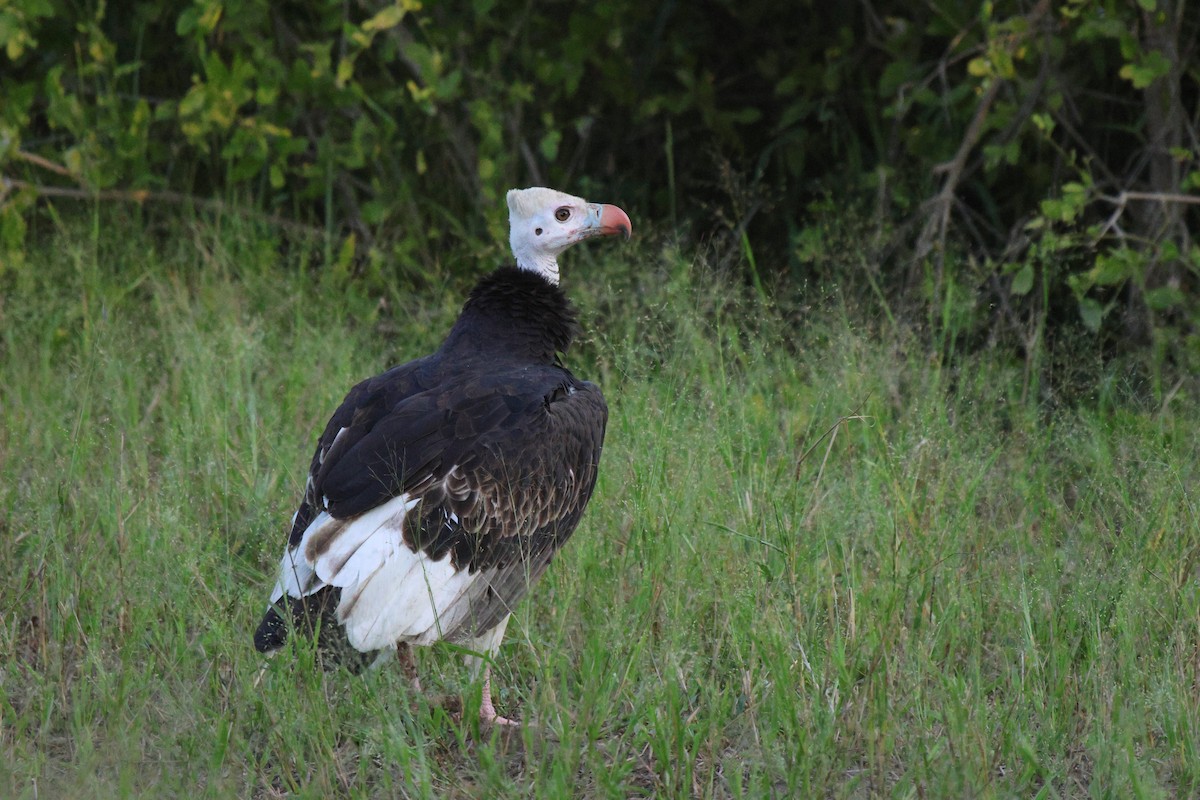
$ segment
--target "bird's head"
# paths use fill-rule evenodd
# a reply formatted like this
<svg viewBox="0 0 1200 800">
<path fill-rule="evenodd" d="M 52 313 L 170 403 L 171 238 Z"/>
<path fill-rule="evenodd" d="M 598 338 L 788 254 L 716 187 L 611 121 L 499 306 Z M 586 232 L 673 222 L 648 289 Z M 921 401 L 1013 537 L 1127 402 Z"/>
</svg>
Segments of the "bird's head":
<svg viewBox="0 0 1200 800">
<path fill-rule="evenodd" d="M 510 244 L 518 267 L 538 273 L 554 284 L 559 282 L 558 255 L 572 245 L 588 238 L 621 234 L 627 239 L 631 236 L 631 222 L 623 210 L 613 205 L 590 203 L 580 198 L 547 188 L 512 189 L 507 193 L 510 227 Z"/>
</svg>

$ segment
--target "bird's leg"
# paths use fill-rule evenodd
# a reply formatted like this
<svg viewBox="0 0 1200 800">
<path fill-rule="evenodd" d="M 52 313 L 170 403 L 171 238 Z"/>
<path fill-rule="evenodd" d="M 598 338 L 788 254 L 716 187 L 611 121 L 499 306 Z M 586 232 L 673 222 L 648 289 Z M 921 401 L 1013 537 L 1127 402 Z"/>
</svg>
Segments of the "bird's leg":
<svg viewBox="0 0 1200 800">
<path fill-rule="evenodd" d="M 413 654 L 411 647 L 408 642 L 397 642 L 396 647 L 397 657 L 402 670 L 416 692 L 421 692 L 421 685 L 417 671 Z"/>
<path fill-rule="evenodd" d="M 490 665 L 485 665 L 484 670 L 484 676 L 480 709 L 480 715 L 482 723 L 503 726 L 520 727 L 520 722 L 498 715 L 491 698 Z"/>
<path fill-rule="evenodd" d="M 498 715 L 491 697 L 490 662 L 496 655 L 509 619 L 507 614 L 496 626 L 471 642 L 473 649 L 484 655 L 467 655 L 467 662 L 471 669 L 472 675 L 477 678 L 481 667 L 483 671 L 483 680 L 480 710 L 480 718 L 483 723 L 504 726 L 519 727 L 519 722 Z"/>
</svg>

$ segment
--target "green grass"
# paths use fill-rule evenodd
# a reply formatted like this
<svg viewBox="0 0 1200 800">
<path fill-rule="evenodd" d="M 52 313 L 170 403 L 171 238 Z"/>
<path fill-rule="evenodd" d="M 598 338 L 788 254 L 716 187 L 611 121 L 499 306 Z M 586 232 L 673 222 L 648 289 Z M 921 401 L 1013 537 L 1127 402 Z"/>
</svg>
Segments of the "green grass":
<svg viewBox="0 0 1200 800">
<path fill-rule="evenodd" d="M 1102 397 L 1083 410 L 1020 405 L 1022 370 L 988 353 L 943 369 L 916 334 L 824 296 L 799 320 L 673 252 L 599 247 L 571 255 L 563 280 L 583 311 L 587 337 L 568 362 L 604 386 L 612 411 L 598 490 L 579 531 L 514 617 L 496 666 L 499 709 L 527 721 L 518 733 L 483 731 L 448 714 L 443 695 L 479 696 L 456 652 L 435 648 L 418 654 L 426 692 L 415 695 L 396 668 L 356 676 L 317 668 L 312 648 L 299 643 L 264 666 L 251 643 L 316 433 L 347 387 L 361 377 L 431 349 L 452 320 L 464 288 L 457 282 L 375 297 L 309 267 L 262 232 L 225 221 L 149 231 L 112 221 L 101 236 L 67 224 L 4 281 L 0 320 L 0 789 L 2 797 L 898 797 L 1195 797 L 1200 789 L 1200 559 L 1198 407 L 1193 397 L 1150 411 Z"/>
</svg>

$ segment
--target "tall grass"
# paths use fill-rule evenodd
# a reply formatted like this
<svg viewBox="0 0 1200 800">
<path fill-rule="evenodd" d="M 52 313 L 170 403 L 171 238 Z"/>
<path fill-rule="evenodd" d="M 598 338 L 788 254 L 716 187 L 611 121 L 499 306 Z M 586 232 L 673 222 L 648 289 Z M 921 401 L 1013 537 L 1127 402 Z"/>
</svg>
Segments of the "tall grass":
<svg viewBox="0 0 1200 800">
<path fill-rule="evenodd" d="M 9 283 L 0 310 L 0 691 L 0 794 L 12 797 L 1029 797 L 1188 797 L 1200 793 L 1200 529 L 1194 487 L 1200 482 L 1194 398 L 1152 414 L 1123 404 L 1051 411 L 1020 403 L 1022 372 L 987 353 L 944 368 L 919 336 L 833 294 L 800 319 L 674 251 L 596 249 L 574 254 L 563 272 L 589 332 L 568 363 L 604 386 L 612 411 L 599 486 L 583 525 L 515 616 L 496 666 L 499 710 L 526 721 L 518 733 L 482 730 L 451 715 L 444 694 L 463 694 L 469 720 L 480 695 L 454 651 L 436 648 L 418 654 L 425 691 L 417 695 L 397 671 L 322 671 L 304 642 L 264 665 L 250 644 L 317 431 L 348 385 L 392 363 L 428 352 L 451 322 L 461 295 L 442 287 L 371 298 L 323 275 L 262 231 L 228 220 L 155 230 L 65 224 Z"/>
</svg>

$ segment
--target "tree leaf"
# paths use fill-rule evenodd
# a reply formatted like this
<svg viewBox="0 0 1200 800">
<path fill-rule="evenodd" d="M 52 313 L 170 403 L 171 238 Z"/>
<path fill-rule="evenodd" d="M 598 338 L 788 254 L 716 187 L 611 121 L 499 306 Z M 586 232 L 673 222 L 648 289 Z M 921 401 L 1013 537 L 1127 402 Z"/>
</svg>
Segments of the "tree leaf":
<svg viewBox="0 0 1200 800">
<path fill-rule="evenodd" d="M 1031 263 L 1025 263 L 1012 279 L 1011 293 L 1022 296 L 1027 294 L 1032 288 L 1034 276 L 1034 271 Z"/>
<path fill-rule="evenodd" d="M 395 27 L 401 22 L 407 11 L 404 6 L 397 4 L 383 9 L 362 24 L 362 30 L 370 32 L 385 30 Z"/>
<path fill-rule="evenodd" d="M 1103 316 L 1103 309 L 1097 301 L 1091 298 L 1082 298 L 1079 302 L 1079 309 L 1081 317 L 1084 324 L 1091 332 L 1095 333 L 1099 331 Z"/>
<path fill-rule="evenodd" d="M 1168 286 L 1163 286 L 1158 288 L 1146 291 L 1144 297 L 1147 306 L 1155 310 L 1164 310 L 1181 305 L 1185 299 L 1183 292 L 1178 287 Z"/>
<path fill-rule="evenodd" d="M 1134 276 L 1139 256 L 1127 250 L 1120 249 L 1108 254 L 1102 253 L 1097 256 L 1094 266 L 1088 273 L 1093 285 L 1105 286 L 1116 285 Z"/>
</svg>

